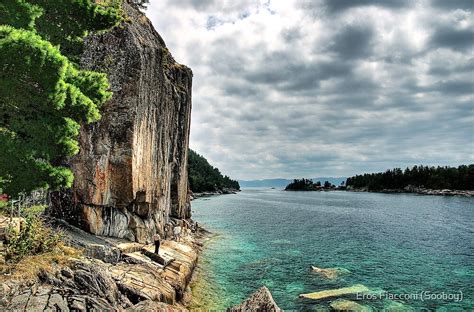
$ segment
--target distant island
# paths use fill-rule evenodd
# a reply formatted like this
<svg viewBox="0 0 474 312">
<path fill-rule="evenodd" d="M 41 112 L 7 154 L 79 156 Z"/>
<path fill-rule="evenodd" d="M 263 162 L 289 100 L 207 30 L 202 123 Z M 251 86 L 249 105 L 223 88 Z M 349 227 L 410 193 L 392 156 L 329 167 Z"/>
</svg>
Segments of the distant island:
<svg viewBox="0 0 474 312">
<path fill-rule="evenodd" d="M 457 166 L 456 167 L 426 166 L 421 165 L 403 170 L 399 168 L 389 169 L 384 172 L 363 174 L 350 177 L 344 182 L 337 186 L 326 180 L 323 184 L 319 181 L 315 183 L 313 179 L 295 179 L 285 187 L 285 191 L 320 191 L 343 190 L 358 192 L 410 193 L 414 193 L 428 195 L 451 195 L 474 196 L 474 164 Z"/>
<path fill-rule="evenodd" d="M 321 181 L 314 182 L 312 179 L 307 179 L 303 178 L 301 179 L 295 179 L 289 184 L 285 187 L 284 191 L 314 191 L 337 190 L 344 190 L 346 189 L 344 180 L 340 185 L 337 186 L 333 184 L 326 180 L 323 184 Z"/>
<path fill-rule="evenodd" d="M 468 165 L 461 165 L 457 167 L 439 166 L 416 166 L 403 170 L 399 168 L 390 169 L 383 172 L 358 175 L 348 178 L 346 182 L 347 190 L 352 191 L 386 192 L 397 193 L 414 193 L 430 195 L 459 195 L 474 196 L 474 164 Z"/>
<path fill-rule="evenodd" d="M 244 188 L 267 187 L 282 188 L 283 190 L 286 186 L 294 181 L 293 179 L 277 178 L 269 179 L 247 180 L 239 180 L 239 185 Z M 347 180 L 347 177 L 327 177 L 321 176 L 323 177 L 313 177 L 309 179 L 313 181 L 318 181 L 322 182 L 327 181 L 335 185 L 339 185 Z"/>
<path fill-rule="evenodd" d="M 201 155 L 190 149 L 189 148 L 188 161 L 188 170 L 190 189 L 193 193 L 209 193 L 218 194 L 233 193 L 240 190 L 240 186 L 238 182 L 225 175 L 222 174 L 218 168 L 214 167 Z"/>
</svg>

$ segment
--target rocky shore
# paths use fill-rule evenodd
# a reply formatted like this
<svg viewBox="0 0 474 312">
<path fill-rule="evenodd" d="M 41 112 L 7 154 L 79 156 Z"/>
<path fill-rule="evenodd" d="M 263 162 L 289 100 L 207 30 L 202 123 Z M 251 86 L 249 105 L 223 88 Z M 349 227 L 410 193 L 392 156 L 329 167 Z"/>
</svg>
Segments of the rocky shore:
<svg viewBox="0 0 474 312">
<path fill-rule="evenodd" d="M 68 259 L 66 264 L 54 264 L 47 270 L 40 270 L 38 276 L 29 280 L 19 280 L 3 275 L 0 291 L 0 311 L 151 311 L 155 310 L 172 311 L 186 311 L 191 299 L 189 285 L 206 233 L 203 229 L 193 233 L 186 233 L 180 242 L 164 240 L 160 249 L 159 257 L 155 257 L 152 246 L 114 238 L 95 236 L 60 221 L 60 226 L 66 235 L 68 245 L 82 250 L 83 256 Z"/>
<path fill-rule="evenodd" d="M 209 192 L 195 192 L 197 193 L 191 192 L 190 195 L 190 200 L 192 200 L 203 197 L 207 197 L 219 195 L 234 194 L 236 194 L 241 191 L 236 189 L 230 188 L 223 188 L 223 189 L 215 191 Z"/>
<path fill-rule="evenodd" d="M 474 196 L 474 191 L 470 190 L 462 190 L 440 189 L 428 189 L 426 188 L 409 185 L 402 189 L 384 189 L 375 191 L 373 190 L 368 191 L 368 188 L 348 188 L 347 191 L 356 192 L 366 192 L 389 193 L 412 193 L 422 195 L 427 195 L 450 196 L 459 196 L 470 197 Z"/>
</svg>

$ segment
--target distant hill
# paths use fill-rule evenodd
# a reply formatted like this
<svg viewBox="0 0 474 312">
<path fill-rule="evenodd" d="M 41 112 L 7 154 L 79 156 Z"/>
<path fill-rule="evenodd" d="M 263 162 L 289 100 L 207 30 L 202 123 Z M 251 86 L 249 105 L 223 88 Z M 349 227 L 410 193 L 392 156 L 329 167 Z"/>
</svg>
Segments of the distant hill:
<svg viewBox="0 0 474 312">
<path fill-rule="evenodd" d="M 190 149 L 188 159 L 188 171 L 190 187 L 191 191 L 196 193 L 207 192 L 215 192 L 227 190 L 233 191 L 240 190 L 239 182 L 231 179 L 227 176 L 222 175 L 218 168 L 213 167 L 203 156 Z"/>
<path fill-rule="evenodd" d="M 293 179 L 289 179 L 277 178 L 278 179 L 273 179 L 251 180 L 238 180 L 239 183 L 242 188 L 259 187 L 266 187 L 285 188 L 289 184 L 293 182 Z M 336 186 L 341 184 L 341 182 L 346 181 L 347 177 L 318 177 L 310 179 L 314 182 L 320 181 L 323 184 L 326 180 L 332 184 L 336 185 Z"/>
</svg>

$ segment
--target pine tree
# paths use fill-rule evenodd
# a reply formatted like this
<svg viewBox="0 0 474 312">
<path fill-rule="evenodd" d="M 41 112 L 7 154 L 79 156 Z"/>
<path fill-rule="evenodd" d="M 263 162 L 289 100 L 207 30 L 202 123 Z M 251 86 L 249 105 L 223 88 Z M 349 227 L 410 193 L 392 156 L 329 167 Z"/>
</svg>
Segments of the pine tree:
<svg viewBox="0 0 474 312">
<path fill-rule="evenodd" d="M 68 168 L 59 165 L 62 158 L 76 154 L 79 150 L 77 139 L 81 123 L 90 123 L 100 120 L 99 108 L 111 95 L 105 74 L 89 71 L 80 70 L 74 61 L 81 51 L 83 37 L 91 30 L 104 29 L 116 25 L 121 19 L 118 8 L 95 5 L 89 0 L 3 0 L 0 4 L 0 92 L 0 188 L 11 196 L 41 188 L 71 187 L 73 179 L 72 173 Z"/>
</svg>

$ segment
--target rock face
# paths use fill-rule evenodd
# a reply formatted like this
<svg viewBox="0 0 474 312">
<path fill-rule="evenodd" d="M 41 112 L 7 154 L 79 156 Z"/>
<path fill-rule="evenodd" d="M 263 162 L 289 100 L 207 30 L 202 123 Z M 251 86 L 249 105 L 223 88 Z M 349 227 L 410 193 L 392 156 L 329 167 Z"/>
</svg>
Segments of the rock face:
<svg viewBox="0 0 474 312">
<path fill-rule="evenodd" d="M 247 299 L 240 304 L 236 306 L 227 309 L 227 312 L 247 312 L 251 311 L 268 312 L 279 312 L 283 310 L 278 307 L 271 294 L 267 287 L 263 286 L 258 290 L 254 293 Z"/>
<path fill-rule="evenodd" d="M 72 191 L 57 193 L 52 196 L 53 202 L 52 214 L 95 234 L 125 238 L 142 243 L 151 241 L 152 234 L 156 231 L 163 233 L 164 224 L 171 218 L 190 218 L 188 191 L 187 158 L 190 126 L 192 73 L 190 69 L 175 62 L 163 40 L 146 17 L 133 5 L 124 0 L 123 9 L 127 20 L 120 26 L 106 33 L 92 35 L 85 39 L 85 50 L 81 59 L 82 68 L 107 72 L 114 96 L 102 108 L 102 119 L 97 123 L 82 127 L 80 135 L 80 153 L 68 161 L 76 177 Z"/>
</svg>

